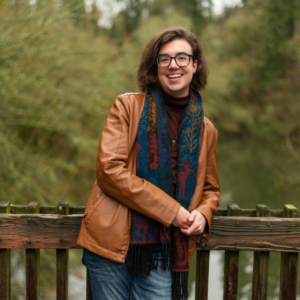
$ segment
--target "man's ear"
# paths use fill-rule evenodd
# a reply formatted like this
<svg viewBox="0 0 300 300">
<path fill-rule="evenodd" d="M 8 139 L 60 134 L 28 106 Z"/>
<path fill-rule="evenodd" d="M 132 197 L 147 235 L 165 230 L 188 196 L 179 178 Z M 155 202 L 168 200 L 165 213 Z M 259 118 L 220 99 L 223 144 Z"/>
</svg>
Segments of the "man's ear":
<svg viewBox="0 0 300 300">
<path fill-rule="evenodd" d="M 193 63 L 193 70 L 194 68 L 193 72 L 195 73 L 197 69 L 198 64 L 197 60 L 194 60 Z"/>
</svg>

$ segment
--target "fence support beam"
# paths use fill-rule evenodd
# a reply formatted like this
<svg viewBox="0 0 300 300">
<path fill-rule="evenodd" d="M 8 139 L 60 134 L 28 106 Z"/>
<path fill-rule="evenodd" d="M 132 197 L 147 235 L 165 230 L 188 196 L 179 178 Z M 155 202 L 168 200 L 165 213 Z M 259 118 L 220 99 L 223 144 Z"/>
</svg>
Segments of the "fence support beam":
<svg viewBox="0 0 300 300">
<path fill-rule="evenodd" d="M 238 283 L 238 272 L 239 256 L 239 252 L 237 251 L 225 251 L 224 274 L 223 300 L 235 300 L 237 299 Z M 227 210 L 227 216 L 241 216 L 241 210 L 238 205 L 234 204 L 229 204 Z"/>
<path fill-rule="evenodd" d="M 281 255 L 281 261 L 280 284 L 280 300 L 284 300 L 287 299 L 292 300 L 296 300 L 297 294 L 297 276 L 298 258 L 299 254 L 298 252 L 294 253 L 282 252 Z M 299 210 L 295 207 L 291 205 L 284 205 L 283 216 L 285 218 L 299 218 Z"/>
<path fill-rule="evenodd" d="M 93 300 L 93 296 L 91 287 L 88 279 L 88 275 L 86 273 L 86 300 Z"/>
<path fill-rule="evenodd" d="M 40 284 L 39 286 L 40 280 L 40 249 L 26 249 L 26 300 L 37 300 L 39 299 L 40 291 Z M 37 214 L 41 213 L 40 212 L 40 207 L 38 202 L 31 202 L 28 206 L 28 213 Z M 28 222 L 30 223 L 32 219 L 28 218 Z M 30 245 L 31 241 L 27 240 L 28 244 Z"/>
<path fill-rule="evenodd" d="M 57 274 L 56 299 L 59 300 L 68 300 L 68 272 L 69 254 L 69 250 L 67 249 L 57 249 L 56 252 L 56 258 Z M 60 202 L 57 208 L 58 210 L 58 214 L 67 215 L 69 214 L 69 203 L 67 202 Z M 61 225 L 63 226 L 64 222 L 62 220 Z M 64 243 L 63 239 L 61 239 L 61 243 Z"/>
<path fill-rule="evenodd" d="M 208 289 L 209 269 L 209 259 L 210 251 L 206 250 L 197 250 L 196 265 L 196 287 L 195 300 L 207 300 L 208 298 Z"/>
<path fill-rule="evenodd" d="M 252 300 L 267 300 L 267 288 L 268 278 L 269 256 L 269 252 L 254 252 L 253 274 L 252 289 Z M 268 207 L 264 205 L 257 205 L 256 210 L 256 217 L 270 217 L 271 215 L 270 211 Z"/>
<path fill-rule="evenodd" d="M 11 250 L 9 249 L 0 249 L 0 300 L 10 300 L 11 298 Z M 0 213 L 11 213 L 11 209 L 10 202 L 8 201 L 3 201 L 1 202 L 0 203 Z"/>
<path fill-rule="evenodd" d="M 254 252 L 254 256 L 253 275 L 252 296 L 252 300 L 266 300 L 267 298 L 267 288 L 268 276 L 269 256 L 269 252 Z"/>
</svg>

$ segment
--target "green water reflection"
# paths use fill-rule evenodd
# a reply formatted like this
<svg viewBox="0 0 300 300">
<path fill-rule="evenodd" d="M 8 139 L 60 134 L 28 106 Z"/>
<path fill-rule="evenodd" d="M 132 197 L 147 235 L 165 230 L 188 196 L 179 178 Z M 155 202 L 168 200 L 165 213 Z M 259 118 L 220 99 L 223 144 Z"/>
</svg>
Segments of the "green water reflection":
<svg viewBox="0 0 300 300">
<path fill-rule="evenodd" d="M 220 140 L 218 156 L 219 161 L 218 166 L 221 183 L 221 201 L 220 208 L 226 208 L 229 203 L 236 203 L 242 208 L 254 208 L 258 204 L 265 204 L 273 209 L 280 209 L 285 204 L 291 204 L 300 208 L 299 192 L 300 188 L 299 181 L 300 167 L 292 157 L 283 141 L 269 142 L 245 139 L 236 139 L 232 140 Z M 85 299 L 85 269 L 81 263 L 81 250 L 70 250 L 69 300 Z M 55 299 L 55 250 L 41 250 L 41 299 L 48 300 Z M 224 251 L 211 251 L 211 257 L 209 291 L 209 300 L 222 300 L 222 288 Z M 239 290 L 238 299 L 243 300 L 251 299 L 253 252 L 241 252 L 239 264 Z M 12 289 L 13 299 L 25 299 L 25 263 L 19 265 L 15 264 L 24 256 L 24 250 L 14 250 L 12 266 Z M 280 253 L 270 253 L 268 292 L 268 299 L 278 299 L 279 287 Z M 195 278 L 195 256 L 190 265 L 190 280 L 189 284 L 191 299 L 194 295 L 193 291 Z M 300 282 L 300 277 L 298 277 L 298 285 Z"/>
<path fill-rule="evenodd" d="M 233 140 L 219 140 L 218 160 L 219 158 L 218 167 L 221 183 L 221 199 L 220 208 L 227 208 L 228 203 L 236 203 L 242 208 L 255 208 L 257 204 L 264 204 L 273 209 L 281 209 L 284 204 L 292 204 L 300 209 L 300 201 L 299 197 L 300 187 L 299 182 L 300 167 L 294 159 L 283 141 L 271 142 L 243 139 L 235 139 Z M 238 299 L 245 300 L 251 299 L 252 292 L 253 252 L 240 252 L 238 286 Z M 270 253 L 268 289 L 268 299 L 278 299 L 279 293 L 280 253 Z M 218 283 L 217 286 L 222 287 L 223 271 L 224 251 L 218 251 L 219 263 L 222 265 L 216 269 L 214 265 L 210 265 L 210 277 L 209 300 L 221 299 L 222 291 L 215 291 L 213 282 Z M 195 277 L 195 265 L 196 261 L 194 256 L 190 265 L 191 269 L 189 286 L 192 297 Z M 300 279 L 298 275 L 298 286 L 300 283 Z"/>
</svg>

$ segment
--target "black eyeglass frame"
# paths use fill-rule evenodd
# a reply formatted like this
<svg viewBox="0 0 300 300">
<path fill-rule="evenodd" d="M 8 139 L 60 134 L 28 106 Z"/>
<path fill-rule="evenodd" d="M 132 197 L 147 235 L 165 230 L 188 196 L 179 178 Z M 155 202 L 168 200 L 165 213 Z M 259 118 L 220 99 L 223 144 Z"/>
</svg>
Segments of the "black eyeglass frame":
<svg viewBox="0 0 300 300">
<path fill-rule="evenodd" d="M 189 57 L 189 61 L 187 65 L 186 65 L 187 67 L 190 63 L 190 59 L 194 57 L 193 56 L 189 54 L 185 53 L 178 53 L 177 55 L 173 57 L 172 57 L 167 54 L 161 54 L 156 56 L 156 61 L 158 66 L 161 67 L 169 67 L 172 61 L 173 58 L 178 67 L 186 67 L 184 66 L 179 66 L 176 60 L 176 57 L 177 57 L 181 55 L 185 55 Z M 162 56 L 168 56 L 170 59 L 169 65 L 167 66 L 160 66 L 159 63 L 159 58 Z"/>
</svg>

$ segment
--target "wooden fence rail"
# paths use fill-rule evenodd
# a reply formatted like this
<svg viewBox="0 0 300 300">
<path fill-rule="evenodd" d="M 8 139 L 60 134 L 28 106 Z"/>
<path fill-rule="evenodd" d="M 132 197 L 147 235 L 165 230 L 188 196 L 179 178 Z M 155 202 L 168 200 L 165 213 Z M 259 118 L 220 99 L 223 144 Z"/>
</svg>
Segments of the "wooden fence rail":
<svg viewBox="0 0 300 300">
<path fill-rule="evenodd" d="M 281 252 L 280 295 L 280 300 L 296 300 L 297 290 L 297 276 L 298 254 L 300 250 L 300 215 L 298 209 L 290 205 L 285 205 L 283 210 L 272 210 L 264 205 L 258 205 L 255 210 L 251 209 L 240 209 L 236 204 L 230 204 L 227 210 L 219 210 L 212 220 L 211 233 L 209 237 L 198 236 L 197 241 L 196 295 L 195 300 L 207 300 L 208 291 L 209 255 L 211 250 L 225 250 L 224 273 L 224 285 L 223 300 L 237 300 L 239 251 L 254 251 L 252 300 L 266 300 L 268 275 L 269 252 Z M 57 289 L 57 300 L 68 300 L 68 263 L 69 249 L 80 249 L 76 242 L 85 207 L 72 207 L 66 202 L 59 203 L 57 207 L 51 206 L 41 206 L 36 202 L 32 202 L 28 205 L 14 205 L 7 201 L 0 202 L 0 300 L 10 300 L 11 285 L 10 280 L 10 263 L 11 257 L 10 248 L 26 248 L 26 299 L 35 300 L 39 299 L 39 275 L 40 249 L 56 249 Z M 87 281 L 87 300 L 92 299 L 90 287 Z"/>
</svg>

